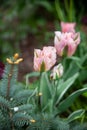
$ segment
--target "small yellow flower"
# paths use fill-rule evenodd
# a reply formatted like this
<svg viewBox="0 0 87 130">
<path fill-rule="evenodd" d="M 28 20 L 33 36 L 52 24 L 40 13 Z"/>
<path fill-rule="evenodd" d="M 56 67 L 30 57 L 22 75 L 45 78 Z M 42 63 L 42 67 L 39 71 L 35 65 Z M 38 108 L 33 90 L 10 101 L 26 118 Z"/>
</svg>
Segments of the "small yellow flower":
<svg viewBox="0 0 87 130">
<path fill-rule="evenodd" d="M 30 122 L 35 123 L 36 121 L 37 120 L 31 119 Z"/>
</svg>

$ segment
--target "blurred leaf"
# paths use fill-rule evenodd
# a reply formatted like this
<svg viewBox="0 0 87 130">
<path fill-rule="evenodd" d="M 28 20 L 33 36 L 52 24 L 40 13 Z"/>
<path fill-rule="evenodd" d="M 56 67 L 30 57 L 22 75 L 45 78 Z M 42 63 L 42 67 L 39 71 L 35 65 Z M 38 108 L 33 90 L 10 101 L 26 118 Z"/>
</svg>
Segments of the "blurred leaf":
<svg viewBox="0 0 87 130">
<path fill-rule="evenodd" d="M 83 93 L 83 96 L 86 97 L 87 97 L 87 92 Z M 83 88 L 87 88 L 87 83 L 83 85 Z"/>
<path fill-rule="evenodd" d="M 75 111 L 69 115 L 70 116 L 66 119 L 69 123 L 74 120 L 82 117 L 82 116 L 85 112 L 85 110 L 84 109 L 80 109 L 80 110 Z"/>
<path fill-rule="evenodd" d="M 70 0 L 70 4 L 68 13 L 69 19 L 70 23 L 71 22 L 75 21 L 75 14 L 74 1 L 72 0 Z"/>
<path fill-rule="evenodd" d="M 46 72 L 43 72 L 41 76 L 40 83 L 40 87 L 39 92 L 43 93 L 42 94 L 41 98 L 41 102 L 42 108 L 46 106 L 47 103 L 48 105 L 49 100 L 51 97 L 52 96 L 51 85 L 50 83 Z"/>
<path fill-rule="evenodd" d="M 80 62 L 82 60 L 80 58 L 75 56 L 70 56 L 72 57 L 68 57 L 68 59 L 72 59 L 72 60 Z"/>
<path fill-rule="evenodd" d="M 49 3 L 51 2 L 45 1 L 37 1 L 36 4 L 39 5 L 43 6 L 44 7 L 49 11 L 52 12 L 53 8 L 51 4 Z"/>
<path fill-rule="evenodd" d="M 81 71 L 79 77 L 79 81 L 82 82 L 83 82 L 87 81 L 87 69 L 85 69 Z M 83 84 L 84 83 L 82 83 L 82 84 Z"/>
<path fill-rule="evenodd" d="M 69 5 L 68 0 L 64 0 L 64 3 L 67 14 L 69 11 Z"/>
<path fill-rule="evenodd" d="M 74 82 L 79 75 L 79 73 L 76 73 L 75 75 L 71 77 L 61 84 L 59 86 L 57 90 L 58 100 L 57 98 L 56 104 L 58 104 L 63 97 L 64 95 Z"/>
<path fill-rule="evenodd" d="M 77 97 L 86 92 L 87 92 L 87 88 L 82 88 L 84 89 L 80 89 L 74 92 L 70 95 L 58 105 L 57 110 L 58 108 L 58 113 L 60 113 L 64 111 L 69 107 L 70 107 Z"/>
<path fill-rule="evenodd" d="M 28 88 L 29 84 L 29 79 L 32 77 L 36 77 L 40 76 L 40 73 L 38 72 L 32 72 L 26 75 L 26 88 Z"/>
<path fill-rule="evenodd" d="M 85 61 L 87 59 L 87 54 L 84 55 L 84 57 L 80 58 L 72 56 L 72 57 L 64 59 L 63 64 L 65 68 L 65 70 L 66 72 L 65 72 L 63 77 L 65 80 L 70 77 L 73 76 L 74 74 L 77 73 L 80 69 L 83 69 L 83 66 L 82 66 Z M 66 67 L 68 63 L 68 67 Z M 71 59 L 71 60 L 68 59 Z M 73 60 L 71 61 L 71 60 Z"/>
<path fill-rule="evenodd" d="M 61 21 L 65 21 L 65 15 L 63 9 L 62 10 L 60 4 L 59 0 L 55 0 L 55 6 L 59 20 Z"/>
</svg>

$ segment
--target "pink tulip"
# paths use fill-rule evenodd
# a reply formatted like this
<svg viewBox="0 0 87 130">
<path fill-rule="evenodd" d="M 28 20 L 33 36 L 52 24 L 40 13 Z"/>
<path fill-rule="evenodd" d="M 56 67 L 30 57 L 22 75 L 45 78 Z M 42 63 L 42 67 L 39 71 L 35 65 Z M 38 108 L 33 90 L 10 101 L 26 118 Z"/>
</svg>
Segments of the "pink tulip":
<svg viewBox="0 0 87 130">
<path fill-rule="evenodd" d="M 75 52 L 77 47 L 80 42 L 80 33 L 76 33 L 68 32 L 70 33 L 65 32 L 67 33 L 62 33 L 58 31 L 56 31 L 55 34 L 54 42 L 56 50 L 58 55 L 60 56 L 64 55 L 64 52 L 66 52 L 67 56 L 72 56 Z"/>
<path fill-rule="evenodd" d="M 75 22 L 71 23 L 68 22 L 64 23 L 66 22 L 61 22 L 61 28 L 62 32 L 75 32 L 75 28 L 76 24 Z"/>
<path fill-rule="evenodd" d="M 43 50 L 37 49 L 34 50 L 34 67 L 35 71 L 46 71 L 50 69 L 56 62 L 56 51 L 55 47 L 48 46 L 50 47 L 43 47 Z"/>
</svg>

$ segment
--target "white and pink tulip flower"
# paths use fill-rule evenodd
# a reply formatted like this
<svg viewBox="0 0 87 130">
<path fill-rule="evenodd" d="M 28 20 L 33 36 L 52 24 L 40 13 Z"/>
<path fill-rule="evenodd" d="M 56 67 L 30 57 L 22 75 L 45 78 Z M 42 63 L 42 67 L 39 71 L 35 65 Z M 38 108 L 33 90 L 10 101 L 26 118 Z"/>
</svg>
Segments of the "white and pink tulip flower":
<svg viewBox="0 0 87 130">
<path fill-rule="evenodd" d="M 64 70 L 63 65 L 61 63 L 55 66 L 54 67 L 51 74 L 51 78 L 55 80 L 62 77 Z"/>
<path fill-rule="evenodd" d="M 68 22 L 61 22 L 61 31 L 64 32 L 73 32 L 74 33 L 75 32 L 75 28 L 76 24 L 75 22 L 70 22 L 72 23 Z"/>
<path fill-rule="evenodd" d="M 56 51 L 55 47 L 49 46 L 47 47 L 43 47 L 43 50 L 37 49 L 34 50 L 34 70 L 36 71 L 40 71 L 38 72 L 42 71 L 47 71 L 51 69 L 50 68 L 56 63 Z M 42 69 L 43 67 L 43 70 Z"/>
<path fill-rule="evenodd" d="M 67 33 L 69 32 L 63 33 L 64 32 L 55 31 L 54 45 L 56 49 L 57 53 L 59 56 L 63 56 L 65 52 L 67 56 L 72 56 L 75 52 L 79 43 L 80 43 L 80 33 L 73 33 L 71 32 Z"/>
</svg>

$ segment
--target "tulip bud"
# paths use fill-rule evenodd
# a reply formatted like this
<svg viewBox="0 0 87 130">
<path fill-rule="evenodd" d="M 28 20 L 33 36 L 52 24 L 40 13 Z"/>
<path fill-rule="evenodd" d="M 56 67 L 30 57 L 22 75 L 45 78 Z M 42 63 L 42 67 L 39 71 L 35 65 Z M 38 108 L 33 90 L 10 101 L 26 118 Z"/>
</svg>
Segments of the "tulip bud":
<svg viewBox="0 0 87 130">
<path fill-rule="evenodd" d="M 60 78 L 63 74 L 63 67 L 61 63 L 59 64 L 53 68 L 51 75 L 52 79 L 55 79 L 53 80 Z"/>
<path fill-rule="evenodd" d="M 62 32 L 73 32 L 74 33 L 75 32 L 75 28 L 76 24 L 75 22 L 70 22 L 72 23 L 68 22 L 61 22 L 61 28 Z"/>
</svg>

